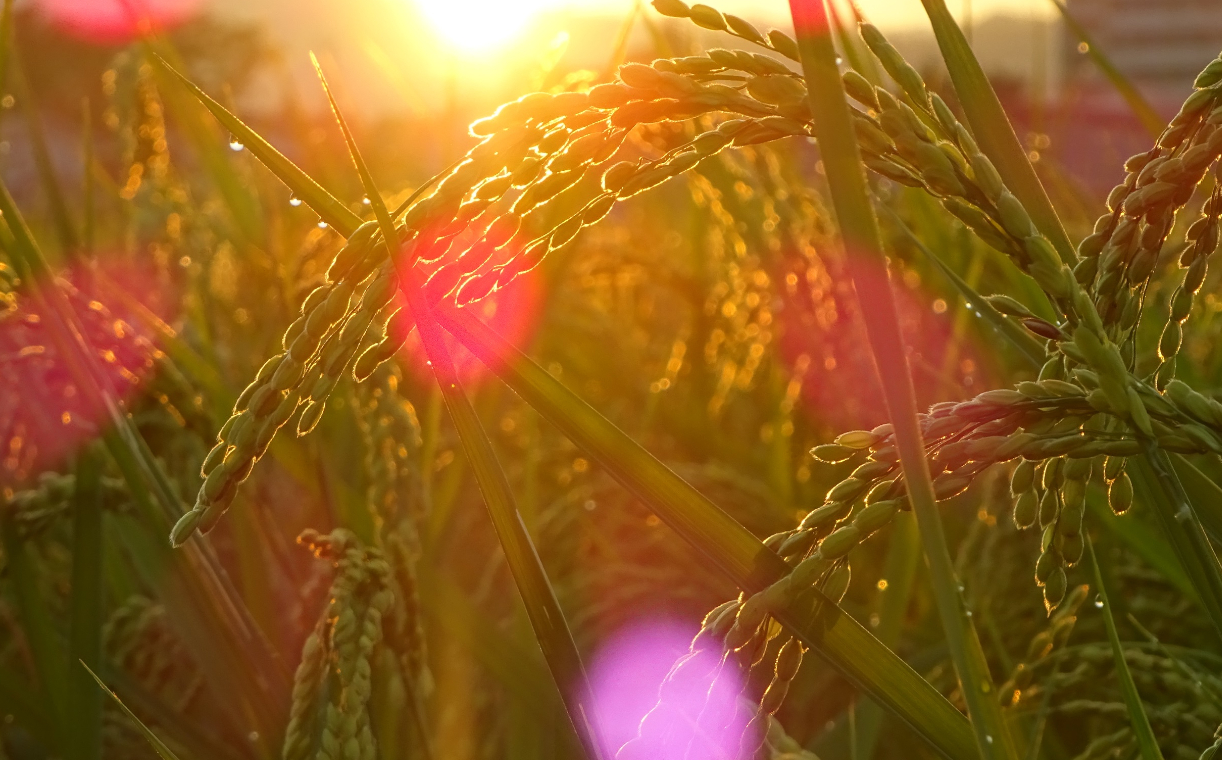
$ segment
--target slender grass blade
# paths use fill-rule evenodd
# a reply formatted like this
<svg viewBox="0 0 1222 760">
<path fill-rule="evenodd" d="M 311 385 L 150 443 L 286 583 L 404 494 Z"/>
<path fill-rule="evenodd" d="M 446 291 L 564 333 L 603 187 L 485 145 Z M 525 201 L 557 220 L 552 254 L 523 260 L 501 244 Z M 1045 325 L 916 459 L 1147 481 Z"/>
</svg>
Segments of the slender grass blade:
<svg viewBox="0 0 1222 760">
<path fill-rule="evenodd" d="M 89 674 L 103 691 L 110 696 L 120 708 L 135 724 L 153 749 L 162 760 L 179 760 L 176 754 L 146 725 L 126 706 L 116 693 L 109 688 L 85 663 L 81 661 L 81 665 Z"/>
<path fill-rule="evenodd" d="M 868 195 L 860 153 L 831 38 L 828 16 L 823 0 L 790 0 L 790 8 L 822 157 L 834 207 L 848 257 L 852 260 L 849 267 L 859 302 L 870 306 L 861 308 L 894 431 L 905 482 L 920 531 L 941 622 L 969 712 L 980 754 L 986 758 L 1017 758 L 1017 754 L 1004 721 L 981 644 L 959 590 L 934 493 L 916 408 L 915 394 L 878 229 Z"/>
<path fill-rule="evenodd" d="M 1217 556 L 1202 528 L 1191 501 L 1180 482 L 1168 456 L 1147 439 L 1143 439 L 1143 454 L 1130 459 L 1130 471 L 1136 493 L 1149 507 L 1158 520 L 1188 578 L 1196 590 L 1215 628 L 1222 637 L 1222 573 Z"/>
<path fill-rule="evenodd" d="M 1101 612 L 1112 651 L 1116 675 L 1120 683 L 1122 693 L 1142 760 L 1159 760 L 1163 758 L 1125 656 L 1111 608 L 1098 559 L 1091 539 L 1087 534 L 1086 539 L 1087 549 L 1091 559 L 1098 597 L 1095 605 Z"/>
</svg>

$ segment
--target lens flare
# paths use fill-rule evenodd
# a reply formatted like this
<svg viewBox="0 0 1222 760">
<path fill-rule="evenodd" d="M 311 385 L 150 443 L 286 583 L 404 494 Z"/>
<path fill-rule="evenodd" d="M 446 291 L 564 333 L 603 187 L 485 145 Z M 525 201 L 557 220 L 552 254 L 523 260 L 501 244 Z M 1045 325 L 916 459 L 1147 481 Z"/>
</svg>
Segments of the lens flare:
<svg viewBox="0 0 1222 760">
<path fill-rule="evenodd" d="M 35 6 L 50 23 L 64 33 L 90 43 L 109 45 L 122 45 L 150 32 L 162 31 L 188 20 L 198 10 L 199 0 L 35 0 Z"/>
<path fill-rule="evenodd" d="M 968 388 L 991 387 L 986 354 L 974 341 L 970 324 L 956 324 L 946 301 L 936 296 L 913 270 L 898 272 L 893 278 L 861 257 L 847 256 L 840 278 L 832 278 L 819 261 L 804 261 L 795 253 L 781 312 L 779 346 L 783 358 L 801 381 L 801 399 L 798 407 L 820 422 L 840 429 L 871 428 L 887 421 L 886 407 L 859 309 L 881 308 L 867 298 L 859 307 L 854 291 L 843 286 L 849 271 L 857 268 L 856 277 L 875 281 L 875 286 L 892 288 L 919 404 L 922 409 L 946 396 L 948 383 L 957 382 Z"/>
<path fill-rule="evenodd" d="M 630 757 L 654 760 L 744 760 L 749 754 L 741 748 L 755 745 L 743 739 L 751 715 L 739 704 L 744 685 L 735 668 L 723 667 L 719 656 L 710 651 L 688 654 L 689 645 L 696 630 L 690 626 L 670 619 L 641 620 L 617 632 L 603 645 L 592 662 L 590 676 L 597 714 L 610 757 L 631 740 Z M 643 717 L 659 704 L 659 692 L 665 692 L 665 699 L 649 719 L 650 731 L 640 732 Z M 681 670 L 670 672 L 679 658 L 686 658 Z"/>
<path fill-rule="evenodd" d="M 19 483 L 42 470 L 59 468 L 79 446 L 97 436 L 108 423 L 108 414 L 98 397 L 82 392 L 62 355 L 49 327 L 50 317 L 22 302 L 0 312 L 0 417 L 0 485 Z M 95 370 L 119 401 L 130 402 L 137 398 L 152 375 L 161 352 L 137 326 L 137 318 L 118 307 L 104 305 L 103 300 L 113 303 L 98 285 L 103 280 L 126 292 L 148 295 L 163 292 L 156 272 L 112 264 L 103 256 L 96 270 L 62 271 L 58 286 L 73 309 L 87 344 L 96 352 Z M 149 314 L 159 312 L 154 318 L 170 317 L 154 297 Z"/>
</svg>

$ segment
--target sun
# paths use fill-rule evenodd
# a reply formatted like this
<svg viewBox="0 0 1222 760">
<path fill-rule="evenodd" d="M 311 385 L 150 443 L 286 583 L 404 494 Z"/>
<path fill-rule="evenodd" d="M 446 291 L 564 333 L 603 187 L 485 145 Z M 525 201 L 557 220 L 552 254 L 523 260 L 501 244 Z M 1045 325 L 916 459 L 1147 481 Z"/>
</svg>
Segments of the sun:
<svg viewBox="0 0 1222 760">
<path fill-rule="evenodd" d="M 415 0 L 416 5 L 434 31 L 449 44 L 466 53 L 478 53 L 496 49 L 512 41 L 525 29 L 534 15 L 547 5 L 555 5 L 555 0 L 468 0 Z"/>
</svg>

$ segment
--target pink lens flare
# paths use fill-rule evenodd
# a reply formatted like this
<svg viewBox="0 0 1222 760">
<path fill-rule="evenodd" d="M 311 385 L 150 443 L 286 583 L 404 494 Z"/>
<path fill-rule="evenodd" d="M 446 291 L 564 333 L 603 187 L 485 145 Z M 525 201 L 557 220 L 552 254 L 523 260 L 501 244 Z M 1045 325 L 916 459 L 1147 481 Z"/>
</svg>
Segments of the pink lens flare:
<svg viewBox="0 0 1222 760">
<path fill-rule="evenodd" d="M 537 328 L 545 295 L 545 281 L 540 277 L 518 277 L 504 287 L 489 291 L 477 300 L 461 308 L 491 328 L 511 344 L 520 347 L 527 347 Z M 416 265 L 427 277 L 452 270 L 462 270 L 459 249 L 467 251 L 462 257 L 479 255 L 483 261 L 507 255 L 503 249 L 489 247 L 486 251 L 480 250 L 481 243 L 468 247 L 441 243 L 415 250 L 406 247 L 402 255 L 417 255 L 421 258 Z M 458 342 L 446 334 L 446 340 L 461 381 L 466 385 L 476 384 L 488 373 L 482 362 Z M 414 327 L 414 321 L 408 318 L 404 323 L 410 332 L 401 355 L 419 373 L 428 373 L 427 358 Z M 431 293 L 436 277 L 425 285 L 426 294 L 442 296 L 452 285 Z M 396 294 L 396 304 L 405 309 L 406 303 L 401 294 Z M 450 295 L 441 299 L 451 305 L 454 298 Z"/>
<path fill-rule="evenodd" d="M 199 0 L 35 0 L 35 6 L 50 23 L 65 34 L 91 43 L 103 45 L 122 45 L 149 33 L 165 31 L 190 19 L 197 11 L 200 4 Z"/>
<path fill-rule="evenodd" d="M 746 760 L 755 742 L 743 741 L 751 715 L 739 700 L 745 685 L 736 669 L 722 664 L 718 653 L 707 651 L 691 654 L 688 648 L 697 629 L 689 624 L 666 618 L 638 620 L 615 633 L 602 646 L 591 663 L 590 676 L 595 705 L 608 756 L 618 756 L 619 760 Z"/>
<path fill-rule="evenodd" d="M 881 290 L 888 287 L 893 296 L 906 354 L 920 409 L 947 398 L 960 386 L 969 390 L 990 387 L 991 368 L 971 329 L 958 333 L 949 304 L 928 291 L 927 283 L 911 271 L 898 270 L 890 276 L 866 257 L 847 255 L 835 277 L 819 262 L 808 263 L 795 254 L 780 309 L 778 345 L 782 356 L 801 382 L 801 409 L 836 429 L 870 428 L 887 421 L 887 412 L 861 311 L 882 309 Z M 849 282 L 849 273 L 866 286 L 867 293 L 859 294 Z"/>
<path fill-rule="evenodd" d="M 98 395 L 79 387 L 51 328 L 52 315 L 42 313 L 31 299 L 20 299 L 0 313 L 0 442 L 0 486 L 13 486 L 40 471 L 57 468 L 80 446 L 99 435 L 109 421 L 109 413 Z M 112 297 L 117 291 L 140 295 L 146 318 L 169 319 L 164 303 L 172 300 L 156 272 L 111 263 L 101 257 L 96 270 L 71 269 L 61 273 L 58 285 L 94 355 L 93 360 L 96 377 L 120 403 L 136 398 L 152 375 L 161 352 L 137 325 L 139 321 Z"/>
<path fill-rule="evenodd" d="M 829 20 L 822 0 L 790 0 L 790 7 L 796 36 L 800 40 L 804 38 L 827 35 L 829 30 Z"/>
</svg>

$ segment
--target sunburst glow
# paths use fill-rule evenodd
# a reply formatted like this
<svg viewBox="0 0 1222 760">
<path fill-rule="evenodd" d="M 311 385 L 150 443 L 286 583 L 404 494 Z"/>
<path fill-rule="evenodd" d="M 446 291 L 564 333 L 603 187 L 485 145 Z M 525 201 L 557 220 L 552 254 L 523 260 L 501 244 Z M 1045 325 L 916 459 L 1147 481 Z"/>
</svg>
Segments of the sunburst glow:
<svg viewBox="0 0 1222 760">
<path fill-rule="evenodd" d="M 503 46 L 519 36 L 540 11 L 565 4 L 559 0 L 416 0 L 419 9 L 435 32 L 453 46 L 465 52 L 472 53 L 494 50 Z"/>
</svg>

